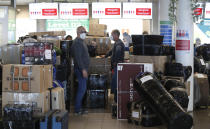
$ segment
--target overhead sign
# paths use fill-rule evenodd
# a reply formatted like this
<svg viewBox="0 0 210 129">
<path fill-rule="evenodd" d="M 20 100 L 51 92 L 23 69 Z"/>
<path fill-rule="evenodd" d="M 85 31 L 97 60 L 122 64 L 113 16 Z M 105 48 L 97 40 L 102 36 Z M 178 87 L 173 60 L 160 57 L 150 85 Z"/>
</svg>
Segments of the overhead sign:
<svg viewBox="0 0 210 129">
<path fill-rule="evenodd" d="M 152 19 L 152 3 L 123 3 L 123 18 L 135 18 L 148 19 Z"/>
<path fill-rule="evenodd" d="M 89 7 L 88 3 L 61 3 L 59 4 L 60 10 L 60 18 L 63 19 L 89 19 Z"/>
<path fill-rule="evenodd" d="M 121 18 L 121 3 L 92 3 L 92 18 Z"/>
<path fill-rule="evenodd" d="M 56 3 L 30 3 L 29 6 L 29 14 L 31 19 L 58 19 L 58 4 Z"/>
<path fill-rule="evenodd" d="M 210 19 L 210 3 L 206 3 L 205 12 L 205 18 Z"/>
<path fill-rule="evenodd" d="M 202 15 L 202 13 L 203 9 L 201 8 L 196 8 L 194 11 L 194 15 Z"/>
</svg>

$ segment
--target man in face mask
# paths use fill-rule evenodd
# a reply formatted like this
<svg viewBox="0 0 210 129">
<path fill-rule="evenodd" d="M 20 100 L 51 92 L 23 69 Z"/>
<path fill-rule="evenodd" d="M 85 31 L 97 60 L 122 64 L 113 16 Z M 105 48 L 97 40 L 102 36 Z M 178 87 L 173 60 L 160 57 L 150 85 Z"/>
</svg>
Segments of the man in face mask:
<svg viewBox="0 0 210 129">
<path fill-rule="evenodd" d="M 115 41 L 114 45 L 112 49 L 105 57 L 106 59 L 109 56 L 111 56 L 111 64 L 112 68 L 114 71 L 114 73 L 112 77 L 111 88 L 111 92 L 114 93 L 114 99 L 116 103 L 117 101 L 117 64 L 119 63 L 123 63 L 124 61 L 124 54 L 125 46 L 121 39 L 119 39 L 120 34 L 119 30 L 113 30 L 111 34 L 110 39 Z"/>
<path fill-rule="evenodd" d="M 74 62 L 74 71 L 78 80 L 78 85 L 76 97 L 75 104 L 75 114 L 79 115 L 84 113 L 86 112 L 88 112 L 81 109 L 82 105 L 82 100 L 86 91 L 87 86 L 86 82 L 88 77 L 88 69 L 90 60 L 89 57 L 87 45 L 84 42 L 85 37 L 86 39 L 86 31 L 84 27 L 82 26 L 81 26 L 77 28 L 77 36 L 75 40 L 73 42 L 71 50 L 72 50 L 72 54 Z"/>
</svg>

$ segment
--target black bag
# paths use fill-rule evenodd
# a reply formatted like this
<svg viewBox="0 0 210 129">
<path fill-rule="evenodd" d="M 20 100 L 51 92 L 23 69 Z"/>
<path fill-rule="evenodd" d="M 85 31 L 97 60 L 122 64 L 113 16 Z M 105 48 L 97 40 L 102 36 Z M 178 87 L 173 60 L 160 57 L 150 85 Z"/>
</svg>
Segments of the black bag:
<svg viewBox="0 0 210 129">
<path fill-rule="evenodd" d="M 157 56 L 161 55 L 161 46 L 159 45 L 147 44 L 143 45 L 135 44 L 133 46 L 133 54 L 136 55 L 146 55 Z"/>
<path fill-rule="evenodd" d="M 91 45 L 87 45 L 90 58 L 91 57 L 95 57 L 96 55 L 96 47 Z"/>
<path fill-rule="evenodd" d="M 204 63 L 205 63 L 202 57 L 196 57 L 195 55 L 194 60 L 194 73 L 197 73 L 195 72 L 200 73 L 205 73 L 206 71 L 206 67 Z M 201 61 L 202 61 L 202 62 L 201 63 Z"/>
<path fill-rule="evenodd" d="M 168 129 L 191 129 L 193 124 L 193 119 L 190 115 L 186 113 L 182 107 L 176 102 L 166 90 L 161 83 L 157 80 L 155 76 L 154 76 L 150 73 L 140 73 L 136 78 L 134 82 L 134 86 L 137 90 L 139 94 L 144 96 L 145 100 L 149 105 L 152 109 L 154 111 L 155 111 L 162 120 L 163 121 L 167 124 Z"/>
<path fill-rule="evenodd" d="M 173 76 L 184 77 L 184 73 L 183 66 L 181 63 L 166 63 L 165 66 L 165 76 Z"/>
<path fill-rule="evenodd" d="M 164 85 L 164 86 L 166 89 L 173 97 L 183 108 L 187 108 L 188 106 L 189 100 L 185 86 L 185 84 L 180 82 L 181 81 L 173 80 L 166 80 L 165 84 Z"/>
</svg>

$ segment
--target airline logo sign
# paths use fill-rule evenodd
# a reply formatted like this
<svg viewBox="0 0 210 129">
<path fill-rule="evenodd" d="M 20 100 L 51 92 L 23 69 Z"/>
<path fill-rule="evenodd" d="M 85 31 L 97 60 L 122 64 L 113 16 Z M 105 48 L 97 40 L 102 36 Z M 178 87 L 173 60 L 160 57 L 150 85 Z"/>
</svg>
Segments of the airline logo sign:
<svg viewBox="0 0 210 129">
<path fill-rule="evenodd" d="M 210 19 L 210 3 L 206 3 L 205 12 L 205 18 Z"/>
<path fill-rule="evenodd" d="M 146 15 L 144 16 L 150 16 L 151 14 L 151 8 L 137 8 L 136 11 L 136 15 L 144 15 L 142 16 Z"/>
<path fill-rule="evenodd" d="M 57 9 L 42 9 L 42 15 L 45 16 L 57 16 Z"/>
<path fill-rule="evenodd" d="M 121 18 L 121 3 L 100 3 L 96 2 L 98 3 L 92 3 L 92 18 Z"/>
<path fill-rule="evenodd" d="M 152 3 L 123 3 L 123 18 L 133 18 L 148 19 L 152 19 Z"/>
<path fill-rule="evenodd" d="M 31 19 L 58 19 L 58 4 L 56 3 L 32 3 L 30 4 L 29 5 L 29 14 Z"/>
<path fill-rule="evenodd" d="M 197 16 L 202 15 L 202 13 L 203 9 L 201 8 L 196 8 L 194 11 L 194 15 L 195 15 Z"/>
<path fill-rule="evenodd" d="M 105 11 L 105 15 L 120 15 L 120 8 L 106 8 Z"/>
<path fill-rule="evenodd" d="M 88 3 L 60 3 L 60 18 L 63 19 L 89 19 L 89 8 Z"/>
</svg>

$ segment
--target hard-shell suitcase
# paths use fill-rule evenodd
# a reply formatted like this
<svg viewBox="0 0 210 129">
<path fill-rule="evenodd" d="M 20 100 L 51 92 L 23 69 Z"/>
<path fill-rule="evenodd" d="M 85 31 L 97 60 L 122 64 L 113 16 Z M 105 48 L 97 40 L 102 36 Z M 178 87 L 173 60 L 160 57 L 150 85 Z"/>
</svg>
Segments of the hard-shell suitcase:
<svg viewBox="0 0 210 129">
<path fill-rule="evenodd" d="M 52 127 L 52 116 L 54 112 L 55 114 L 56 110 L 49 110 L 51 111 L 47 112 L 43 118 L 41 118 L 40 123 L 40 129 L 51 129 Z"/>
<path fill-rule="evenodd" d="M 57 110 L 54 114 L 53 112 L 52 119 L 52 128 L 50 129 L 68 129 L 68 121 L 69 115 L 67 111 L 63 110 Z"/>
<path fill-rule="evenodd" d="M 60 87 L 56 87 L 56 88 L 51 89 L 51 94 L 50 92 L 51 96 L 51 108 L 52 110 L 56 109 L 65 110 L 65 102 L 64 93 L 64 89 Z"/>
</svg>

